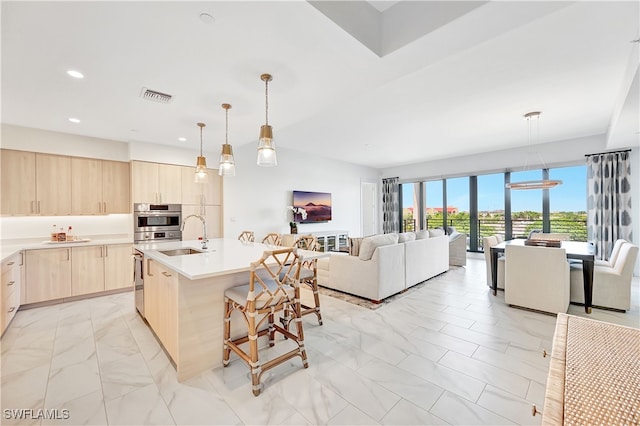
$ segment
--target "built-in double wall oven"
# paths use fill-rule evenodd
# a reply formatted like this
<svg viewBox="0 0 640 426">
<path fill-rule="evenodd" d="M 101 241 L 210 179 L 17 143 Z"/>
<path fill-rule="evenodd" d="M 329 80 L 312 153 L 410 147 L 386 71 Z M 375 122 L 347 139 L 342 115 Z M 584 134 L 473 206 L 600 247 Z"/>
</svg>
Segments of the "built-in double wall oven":
<svg viewBox="0 0 640 426">
<path fill-rule="evenodd" d="M 148 242 L 177 241 L 182 240 L 182 233 L 180 229 L 182 219 L 181 204 L 160 204 L 134 203 L 134 243 Z"/>
</svg>

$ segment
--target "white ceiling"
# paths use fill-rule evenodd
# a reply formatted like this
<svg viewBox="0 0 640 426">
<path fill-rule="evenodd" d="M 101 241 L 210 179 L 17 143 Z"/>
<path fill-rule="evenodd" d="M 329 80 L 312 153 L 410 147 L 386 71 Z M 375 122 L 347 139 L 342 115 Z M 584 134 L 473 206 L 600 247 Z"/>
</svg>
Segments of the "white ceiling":
<svg viewBox="0 0 640 426">
<path fill-rule="evenodd" d="M 2 123 L 125 141 L 138 141 L 199 149 L 199 120 L 208 124 L 204 132 L 205 150 L 216 151 L 224 139 L 224 113 L 221 103 L 231 103 L 229 137 L 233 146 L 255 143 L 265 116 L 263 72 L 274 75 L 269 87 L 269 118 L 278 146 L 380 168 L 500 149 L 528 144 L 523 113 L 541 110 L 540 143 L 610 133 L 610 147 L 638 146 L 638 46 L 640 13 L 638 1 L 530 2 L 415 2 L 307 2 L 303 1 L 209 2 L 2 2 Z M 174 95 L 170 105 L 143 101 L 139 96 L 143 87 Z M 80 70 L 86 77 L 80 81 L 66 76 L 66 69 Z M 215 22 L 206 24 L 198 17 L 203 12 L 213 15 Z M 79 117 L 81 124 L 69 123 L 68 117 Z"/>
</svg>

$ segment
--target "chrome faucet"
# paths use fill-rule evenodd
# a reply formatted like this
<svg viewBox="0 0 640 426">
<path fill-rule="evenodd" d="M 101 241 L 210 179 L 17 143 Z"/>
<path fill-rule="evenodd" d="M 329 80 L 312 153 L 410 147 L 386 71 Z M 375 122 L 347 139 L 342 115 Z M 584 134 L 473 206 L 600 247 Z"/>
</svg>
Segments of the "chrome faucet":
<svg viewBox="0 0 640 426">
<path fill-rule="evenodd" d="M 187 220 L 192 217 L 195 217 L 199 219 L 202 223 L 203 227 L 203 231 L 202 248 L 206 250 L 208 248 L 207 245 L 208 241 L 206 227 L 206 220 L 203 216 L 195 214 L 191 214 L 183 219 L 183 221 L 181 225 L 180 230 L 183 231 Z"/>
</svg>

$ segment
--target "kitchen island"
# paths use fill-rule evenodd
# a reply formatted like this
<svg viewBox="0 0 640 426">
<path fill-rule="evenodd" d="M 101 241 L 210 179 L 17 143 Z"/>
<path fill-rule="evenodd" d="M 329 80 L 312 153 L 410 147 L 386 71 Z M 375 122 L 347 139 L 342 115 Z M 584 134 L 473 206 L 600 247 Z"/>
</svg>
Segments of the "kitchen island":
<svg viewBox="0 0 640 426">
<path fill-rule="evenodd" d="M 278 247 L 257 243 L 243 243 L 237 239 L 211 239 L 204 250 L 199 240 L 135 245 L 135 249 L 144 254 L 144 317 L 176 367 L 178 380 L 183 381 L 202 372 L 222 365 L 224 291 L 228 288 L 249 283 L 249 264 L 259 259 L 265 250 L 270 250 Z M 232 337 L 247 332 L 239 316 L 232 319 Z M 327 253 L 297 250 L 304 259 L 324 257 Z M 190 250 L 198 251 L 192 254 L 180 254 Z"/>
</svg>

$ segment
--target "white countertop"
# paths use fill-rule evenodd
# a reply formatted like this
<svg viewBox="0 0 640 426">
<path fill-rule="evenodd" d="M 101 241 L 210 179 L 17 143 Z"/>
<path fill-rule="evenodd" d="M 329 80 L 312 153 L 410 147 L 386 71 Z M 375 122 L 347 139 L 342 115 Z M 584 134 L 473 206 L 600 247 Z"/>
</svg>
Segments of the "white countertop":
<svg viewBox="0 0 640 426">
<path fill-rule="evenodd" d="M 133 244 L 133 237 L 129 235 L 116 234 L 114 235 L 83 236 L 79 238 L 86 241 L 62 242 L 53 243 L 46 240 L 46 237 L 8 240 L 2 240 L 0 243 L 0 258 L 2 262 L 9 257 L 23 250 L 79 247 L 88 246 L 108 244 Z"/>
<path fill-rule="evenodd" d="M 202 250 L 200 241 L 196 240 L 187 241 L 139 244 L 133 247 L 144 253 L 144 255 L 168 267 L 189 279 L 193 280 L 224 275 L 237 272 L 248 271 L 250 263 L 260 259 L 264 251 L 277 249 L 282 247 L 253 242 L 254 243 L 243 243 L 235 239 L 218 238 L 209 240 L 207 249 L 204 253 L 174 256 L 170 256 L 160 253 L 163 251 L 184 248 L 192 248 L 198 250 Z M 330 253 L 302 250 L 297 252 L 305 259 L 328 257 Z"/>
</svg>

